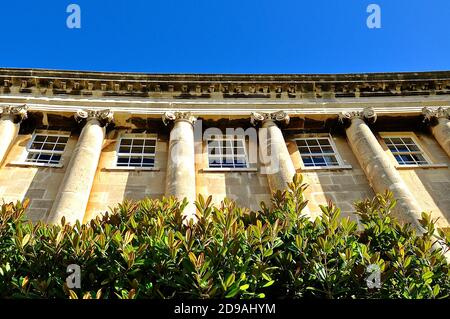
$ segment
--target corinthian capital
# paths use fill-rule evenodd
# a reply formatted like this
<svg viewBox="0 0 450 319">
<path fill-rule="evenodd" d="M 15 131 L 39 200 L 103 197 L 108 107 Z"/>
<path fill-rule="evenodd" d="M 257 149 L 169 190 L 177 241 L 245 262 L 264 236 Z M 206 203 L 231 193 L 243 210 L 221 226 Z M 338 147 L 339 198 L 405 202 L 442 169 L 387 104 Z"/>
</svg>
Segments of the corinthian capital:
<svg viewBox="0 0 450 319">
<path fill-rule="evenodd" d="M 188 122 L 193 125 L 196 122 L 197 118 L 190 112 L 181 112 L 175 111 L 177 112 L 168 111 L 163 114 L 162 118 L 164 125 L 168 125 L 169 122 L 173 121 L 175 122 L 180 121 L 184 121 Z"/>
<path fill-rule="evenodd" d="M 75 117 L 76 121 L 80 123 L 81 122 L 85 120 L 88 121 L 92 119 L 94 119 L 98 120 L 101 124 L 106 126 L 107 125 L 113 121 L 113 113 L 112 111 L 108 109 L 100 110 L 92 110 L 86 109 L 84 110 L 80 110 L 76 112 Z"/>
<path fill-rule="evenodd" d="M 0 106 L 0 117 L 6 116 L 10 116 L 16 123 L 20 123 L 23 120 L 27 118 L 27 111 L 28 107 L 25 105 L 17 106 L 13 106 L 7 105 L 9 106 Z"/>
<path fill-rule="evenodd" d="M 373 123 L 377 120 L 377 116 L 373 108 L 369 107 L 365 107 L 362 111 L 355 111 L 343 112 L 339 114 L 339 121 L 343 123 L 351 120 L 356 119 L 366 120 L 372 123 Z"/>
<path fill-rule="evenodd" d="M 429 107 L 425 107 L 422 109 L 422 113 L 427 121 L 432 121 L 436 119 L 443 118 L 450 118 L 450 108 L 439 107 L 434 109 Z"/>
<path fill-rule="evenodd" d="M 250 120 L 252 125 L 256 125 L 259 122 L 271 121 L 278 122 L 284 122 L 285 124 L 289 124 L 290 118 L 288 114 L 286 112 L 282 111 L 277 111 L 279 112 L 267 113 L 251 112 L 251 118 Z"/>
</svg>

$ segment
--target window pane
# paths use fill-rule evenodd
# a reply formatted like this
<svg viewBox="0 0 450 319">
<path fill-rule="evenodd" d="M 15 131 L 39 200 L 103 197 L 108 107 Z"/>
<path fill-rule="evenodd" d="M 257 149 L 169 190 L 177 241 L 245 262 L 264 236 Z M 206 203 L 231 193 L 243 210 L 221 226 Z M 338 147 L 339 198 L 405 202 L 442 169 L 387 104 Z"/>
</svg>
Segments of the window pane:
<svg viewBox="0 0 450 319">
<path fill-rule="evenodd" d="M 314 156 L 313 159 L 315 166 L 326 166 L 326 164 L 325 159 L 321 156 Z"/>
<path fill-rule="evenodd" d="M 144 153 L 149 154 L 154 154 L 155 152 L 155 147 L 144 147 Z"/>
<path fill-rule="evenodd" d="M 414 160 L 412 156 L 408 154 L 404 154 L 400 155 L 402 159 L 405 164 L 415 164 Z"/>
<path fill-rule="evenodd" d="M 322 146 L 322 152 L 325 153 L 334 153 L 334 152 L 331 146 Z"/>
<path fill-rule="evenodd" d="M 309 148 L 307 147 L 300 147 L 299 151 L 300 151 L 301 154 L 309 154 L 310 152 Z"/>
<path fill-rule="evenodd" d="M 403 142 L 403 143 L 408 144 L 414 144 L 413 140 L 410 138 L 402 138 Z"/>
<path fill-rule="evenodd" d="M 118 164 L 124 164 L 129 162 L 129 158 L 127 157 L 119 157 L 118 160 Z"/>
<path fill-rule="evenodd" d="M 154 139 L 146 139 L 145 141 L 145 145 L 148 146 L 156 146 L 156 140 Z"/>
<path fill-rule="evenodd" d="M 54 150 L 57 151 L 64 151 L 65 147 L 65 145 L 63 144 L 56 144 Z"/>
<path fill-rule="evenodd" d="M 400 144 L 396 146 L 399 153 L 400 152 L 408 152 L 408 147 L 407 149 L 406 145 L 402 144 Z"/>
<path fill-rule="evenodd" d="M 154 158 L 148 157 L 144 157 L 143 160 L 143 166 L 153 167 L 154 165 Z"/>
<path fill-rule="evenodd" d="M 36 135 L 34 141 L 37 142 L 44 142 L 46 138 L 46 136 L 42 135 Z"/>
<path fill-rule="evenodd" d="M 58 143 L 64 144 L 68 142 L 68 137 L 64 137 L 60 136 L 58 139 Z"/>
<path fill-rule="evenodd" d="M 397 147 L 396 149 L 395 145 L 388 145 L 389 150 L 392 152 L 398 152 Z"/>
<path fill-rule="evenodd" d="M 325 161 L 327 165 L 332 166 L 338 165 L 337 160 L 335 156 L 324 156 Z"/>
<path fill-rule="evenodd" d="M 55 144 L 53 144 L 45 143 L 42 148 L 42 150 L 52 151 L 54 148 Z"/>
<path fill-rule="evenodd" d="M 306 167 L 310 166 L 314 166 L 312 159 L 310 156 L 302 156 L 302 158 L 303 162 Z"/>
<path fill-rule="evenodd" d="M 44 144 L 42 143 L 33 143 L 31 147 L 31 149 L 37 150 L 41 150 Z"/>
<path fill-rule="evenodd" d="M 123 146 L 119 148 L 119 153 L 130 153 L 131 149 L 130 147 L 125 147 Z"/>
<path fill-rule="evenodd" d="M 417 147 L 419 146 L 413 145 L 409 145 L 407 146 L 409 150 L 409 151 L 414 152 L 418 152 L 421 150 Z"/>
</svg>

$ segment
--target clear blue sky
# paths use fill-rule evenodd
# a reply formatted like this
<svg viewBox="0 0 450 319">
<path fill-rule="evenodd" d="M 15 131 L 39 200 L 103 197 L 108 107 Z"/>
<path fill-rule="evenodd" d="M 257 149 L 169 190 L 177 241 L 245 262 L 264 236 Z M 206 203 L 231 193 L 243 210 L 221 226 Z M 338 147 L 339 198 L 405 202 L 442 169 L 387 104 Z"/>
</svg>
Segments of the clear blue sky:
<svg viewBox="0 0 450 319">
<path fill-rule="evenodd" d="M 0 67 L 9 67 L 171 73 L 332 73 L 401 71 L 450 70 L 450 0 L 194 0 L 68 0 L 24 0 L 20 1 L 2 1 L 0 12 Z M 69 29 L 66 25 L 66 8 L 71 2 L 81 6 L 81 30 Z M 366 25 L 366 7 L 372 3 L 380 4 L 382 28 L 370 30 Z"/>
</svg>

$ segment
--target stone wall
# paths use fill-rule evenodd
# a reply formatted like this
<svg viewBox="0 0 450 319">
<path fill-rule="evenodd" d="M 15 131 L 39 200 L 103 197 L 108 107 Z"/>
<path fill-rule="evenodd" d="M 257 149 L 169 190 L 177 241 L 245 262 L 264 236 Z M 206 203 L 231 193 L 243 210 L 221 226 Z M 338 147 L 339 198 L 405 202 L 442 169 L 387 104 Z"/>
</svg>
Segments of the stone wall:
<svg viewBox="0 0 450 319">
<path fill-rule="evenodd" d="M 353 204 L 354 202 L 365 198 L 375 196 L 369 185 L 364 173 L 346 141 L 345 137 L 339 136 L 333 136 L 333 140 L 340 155 L 345 165 L 351 165 L 351 169 L 335 169 L 313 170 L 302 169 L 301 164 L 301 157 L 296 144 L 292 139 L 288 141 L 288 148 L 291 154 L 292 159 L 297 172 L 302 174 L 304 178 L 304 182 L 309 185 L 305 195 L 309 201 L 308 207 L 313 217 L 319 215 L 321 212 L 319 205 L 326 205 L 330 200 L 341 208 L 343 217 L 349 216 L 353 219 L 355 219 Z"/>
<path fill-rule="evenodd" d="M 450 159 L 431 134 L 414 133 L 420 145 L 433 164 L 447 164 L 449 167 L 433 168 L 403 168 L 399 169 L 400 174 L 403 179 L 423 210 L 432 213 L 433 218 L 439 218 L 438 222 L 439 226 L 448 227 L 450 220 Z M 397 163 L 384 144 L 380 138 L 380 143 L 391 158 L 393 163 Z"/>
<path fill-rule="evenodd" d="M 196 148 L 197 194 L 201 194 L 206 198 L 210 193 L 213 197 L 213 202 L 219 204 L 225 198 L 229 198 L 235 200 L 239 206 L 246 207 L 255 210 L 259 210 L 261 200 L 270 204 L 270 190 L 266 175 L 260 174 L 260 167 L 258 163 L 249 164 L 254 171 L 233 172 L 229 171 L 208 171 L 208 159 L 207 155 L 206 142 L 197 142 Z M 247 151 L 249 148 L 249 141 L 247 141 Z"/>
<path fill-rule="evenodd" d="M 28 215 L 32 221 L 45 220 L 52 206 L 65 172 L 65 168 L 70 159 L 73 150 L 77 141 L 77 136 L 71 136 L 68 142 L 61 162 L 65 164 L 63 168 L 24 166 L 20 166 L 14 163 L 22 161 L 26 155 L 26 147 L 32 136 L 33 135 L 19 135 L 16 139 L 5 161 L 0 169 L 0 198 L 7 202 L 14 202 L 26 198 L 30 198 L 30 206 L 28 210 Z"/>
<path fill-rule="evenodd" d="M 125 131 L 114 130 L 109 133 L 106 138 L 95 177 L 85 218 L 85 221 L 90 219 L 101 213 L 108 211 L 110 207 L 114 207 L 125 199 L 138 200 L 148 197 L 153 198 L 161 198 L 164 194 L 165 190 L 166 170 L 168 147 L 168 136 L 158 136 L 156 154 L 155 171 L 150 171 L 123 169 L 114 169 L 116 162 L 116 151 L 119 134 Z"/>
<path fill-rule="evenodd" d="M 89 200 L 85 221 L 108 210 L 125 199 L 139 200 L 145 197 L 160 198 L 164 195 L 165 189 L 166 169 L 168 149 L 168 136 L 164 134 L 158 135 L 155 171 L 147 171 L 119 170 L 115 168 L 116 152 L 119 135 L 126 130 L 112 130 L 106 137 Z M 26 146 L 32 135 L 18 135 L 4 163 L 0 168 L 0 196 L 6 203 L 29 198 L 31 203 L 28 213 L 32 221 L 45 220 L 56 196 L 78 137 L 72 134 L 63 157 L 64 168 L 59 168 L 24 166 L 18 164 L 26 153 Z M 297 172 L 302 173 L 309 187 L 305 194 L 309 202 L 308 207 L 314 217 L 320 213 L 319 204 L 326 204 L 330 199 L 341 208 L 344 216 L 352 216 L 353 202 L 374 195 L 365 175 L 349 146 L 345 137 L 337 134 L 332 137 L 344 164 L 351 165 L 351 169 L 315 170 L 306 170 L 301 168 L 300 155 L 291 135 L 286 138 L 290 154 Z M 261 201 L 270 202 L 270 191 L 266 175 L 261 174 L 259 164 L 252 164 L 252 170 L 239 172 L 225 171 L 218 172 L 208 171 L 207 152 L 204 142 L 196 144 L 196 194 L 213 195 L 213 202 L 218 204 L 226 197 L 236 200 L 238 205 L 257 210 Z M 450 170 L 447 166 L 438 168 L 399 168 L 399 173 L 417 200 L 424 211 L 431 211 L 434 217 L 439 217 L 440 226 L 448 226 L 450 218 Z M 434 164 L 446 164 L 450 166 L 450 159 L 431 134 L 415 133 L 420 145 L 429 156 Z M 382 146 L 396 164 L 395 160 L 377 135 Z"/>
</svg>

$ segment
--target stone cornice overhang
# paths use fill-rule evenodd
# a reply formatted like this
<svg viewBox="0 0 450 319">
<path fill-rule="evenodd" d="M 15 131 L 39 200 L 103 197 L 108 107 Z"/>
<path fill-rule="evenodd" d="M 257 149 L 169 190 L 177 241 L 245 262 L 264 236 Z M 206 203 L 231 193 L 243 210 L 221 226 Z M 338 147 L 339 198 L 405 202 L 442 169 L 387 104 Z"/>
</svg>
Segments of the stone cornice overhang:
<svg viewBox="0 0 450 319">
<path fill-rule="evenodd" d="M 201 115 L 246 115 L 253 110 L 268 111 L 282 108 L 292 114 L 336 114 L 343 110 L 373 106 L 377 112 L 389 114 L 420 113 L 423 106 L 446 106 L 450 104 L 450 71 L 409 73 L 333 74 L 298 75 L 298 74 L 261 75 L 219 74 L 157 74 L 63 71 L 26 69 L 0 69 L 0 104 L 28 104 L 31 111 L 61 111 L 71 112 L 81 107 L 103 108 L 109 107 L 120 113 L 141 114 L 162 114 L 166 109 L 188 110 Z"/>
</svg>

